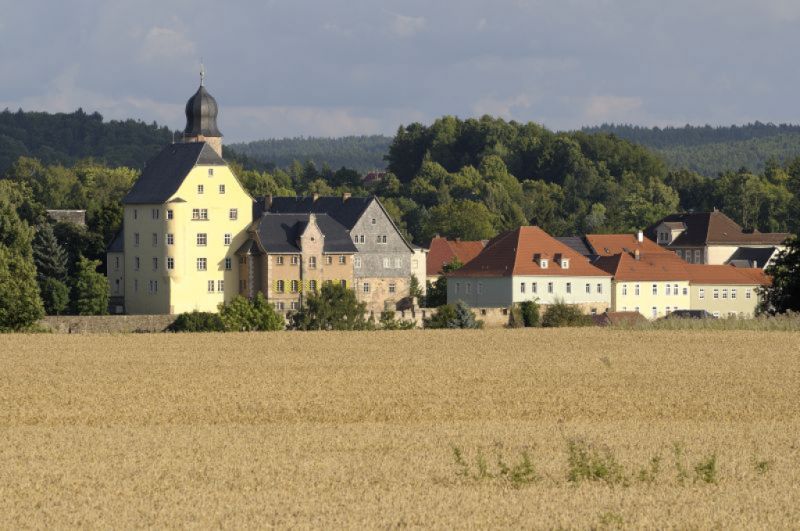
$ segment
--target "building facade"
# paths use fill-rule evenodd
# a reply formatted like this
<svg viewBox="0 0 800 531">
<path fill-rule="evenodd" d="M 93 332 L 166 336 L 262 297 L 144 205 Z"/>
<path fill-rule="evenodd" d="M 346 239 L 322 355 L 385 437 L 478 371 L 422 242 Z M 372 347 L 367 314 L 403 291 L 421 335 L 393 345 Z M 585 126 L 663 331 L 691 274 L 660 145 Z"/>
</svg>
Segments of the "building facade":
<svg viewBox="0 0 800 531">
<path fill-rule="evenodd" d="M 719 318 L 750 318 L 756 315 L 761 301 L 763 289 L 769 285 L 769 280 L 761 269 L 755 268 L 746 269 L 733 267 L 729 265 L 711 265 L 707 266 L 689 265 L 687 269 L 691 279 L 691 308 L 697 310 L 704 310 Z"/>
</svg>

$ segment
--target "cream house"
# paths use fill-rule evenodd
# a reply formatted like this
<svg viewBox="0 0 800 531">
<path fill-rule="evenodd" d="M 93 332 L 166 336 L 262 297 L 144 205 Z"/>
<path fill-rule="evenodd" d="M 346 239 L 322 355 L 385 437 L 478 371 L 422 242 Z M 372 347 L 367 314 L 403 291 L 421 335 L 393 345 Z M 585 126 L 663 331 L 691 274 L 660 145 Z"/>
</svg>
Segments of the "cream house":
<svg viewBox="0 0 800 531">
<path fill-rule="evenodd" d="M 769 279 L 760 268 L 738 268 L 728 265 L 686 265 L 690 277 L 691 309 L 704 310 L 712 314 L 716 317 L 725 318 L 729 317 L 748 318 L 755 316 L 761 301 L 761 291 L 769 285 Z"/>
</svg>

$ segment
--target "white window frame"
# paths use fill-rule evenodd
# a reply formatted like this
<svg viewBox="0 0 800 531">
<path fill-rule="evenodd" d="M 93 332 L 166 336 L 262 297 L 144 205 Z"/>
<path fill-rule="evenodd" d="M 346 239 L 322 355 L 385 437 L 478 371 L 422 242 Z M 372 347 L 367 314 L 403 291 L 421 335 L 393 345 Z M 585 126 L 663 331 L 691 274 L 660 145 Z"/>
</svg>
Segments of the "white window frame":
<svg viewBox="0 0 800 531">
<path fill-rule="evenodd" d="M 203 247 L 207 246 L 207 243 L 208 237 L 207 233 L 196 233 L 196 245 L 199 247 Z"/>
<path fill-rule="evenodd" d="M 197 187 L 197 194 L 199 195 L 203 195 L 204 193 L 204 185 L 202 184 L 198 184 Z"/>
<path fill-rule="evenodd" d="M 225 184 L 219 184 L 218 191 L 219 189 L 219 194 L 225 194 L 226 192 Z"/>
<path fill-rule="evenodd" d="M 230 233 L 225 233 L 224 236 L 224 245 L 226 246 L 230 246 L 232 241 L 232 234 Z"/>
<path fill-rule="evenodd" d="M 397 293 L 396 292 L 396 283 L 394 282 L 389 282 L 388 287 L 388 293 L 393 294 Z"/>
<path fill-rule="evenodd" d="M 215 281 L 213 280 L 208 280 L 207 283 L 207 292 L 210 293 L 215 293 Z"/>
<path fill-rule="evenodd" d="M 354 259 L 354 268 L 359 269 L 362 267 L 362 258 L 359 256 L 355 256 Z"/>
<path fill-rule="evenodd" d="M 233 208 L 229 209 L 229 220 L 233 221 L 238 219 L 238 208 Z"/>
<path fill-rule="evenodd" d="M 201 257 L 196 259 L 196 266 L 198 271 L 207 271 L 207 258 L 203 257 Z"/>
</svg>

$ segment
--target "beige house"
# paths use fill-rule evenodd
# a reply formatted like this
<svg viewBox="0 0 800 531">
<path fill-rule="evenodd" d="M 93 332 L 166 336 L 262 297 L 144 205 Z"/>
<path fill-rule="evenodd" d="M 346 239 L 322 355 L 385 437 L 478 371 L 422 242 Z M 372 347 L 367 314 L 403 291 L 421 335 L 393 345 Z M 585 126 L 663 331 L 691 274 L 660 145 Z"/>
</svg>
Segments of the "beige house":
<svg viewBox="0 0 800 531">
<path fill-rule="evenodd" d="M 758 306 L 761 300 L 761 292 L 769 283 L 769 279 L 760 268 L 737 268 L 730 265 L 686 265 L 690 280 L 691 310 L 704 310 L 718 317 L 725 318 L 730 317 L 749 318 L 756 315 Z"/>
<path fill-rule="evenodd" d="M 747 267 L 766 268 L 790 235 L 786 233 L 762 233 L 756 230 L 745 230 L 735 222 L 721 212 L 715 210 L 710 212 L 685 213 L 669 215 L 644 230 L 644 235 L 659 245 L 674 252 L 688 263 L 718 265 L 729 263 L 738 267 Z"/>
</svg>

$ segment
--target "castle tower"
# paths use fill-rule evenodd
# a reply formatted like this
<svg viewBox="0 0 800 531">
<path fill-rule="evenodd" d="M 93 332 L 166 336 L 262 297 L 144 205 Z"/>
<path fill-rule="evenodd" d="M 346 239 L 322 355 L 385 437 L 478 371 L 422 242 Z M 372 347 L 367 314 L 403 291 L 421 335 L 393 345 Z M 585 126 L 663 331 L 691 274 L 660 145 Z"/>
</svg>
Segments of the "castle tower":
<svg viewBox="0 0 800 531">
<path fill-rule="evenodd" d="M 201 69 L 200 80 L 200 85 L 196 93 L 188 100 L 185 108 L 186 122 L 184 133 L 184 142 L 205 142 L 216 151 L 218 155 L 222 156 L 222 135 L 217 126 L 218 105 L 216 101 L 204 87 L 204 70 Z"/>
</svg>

